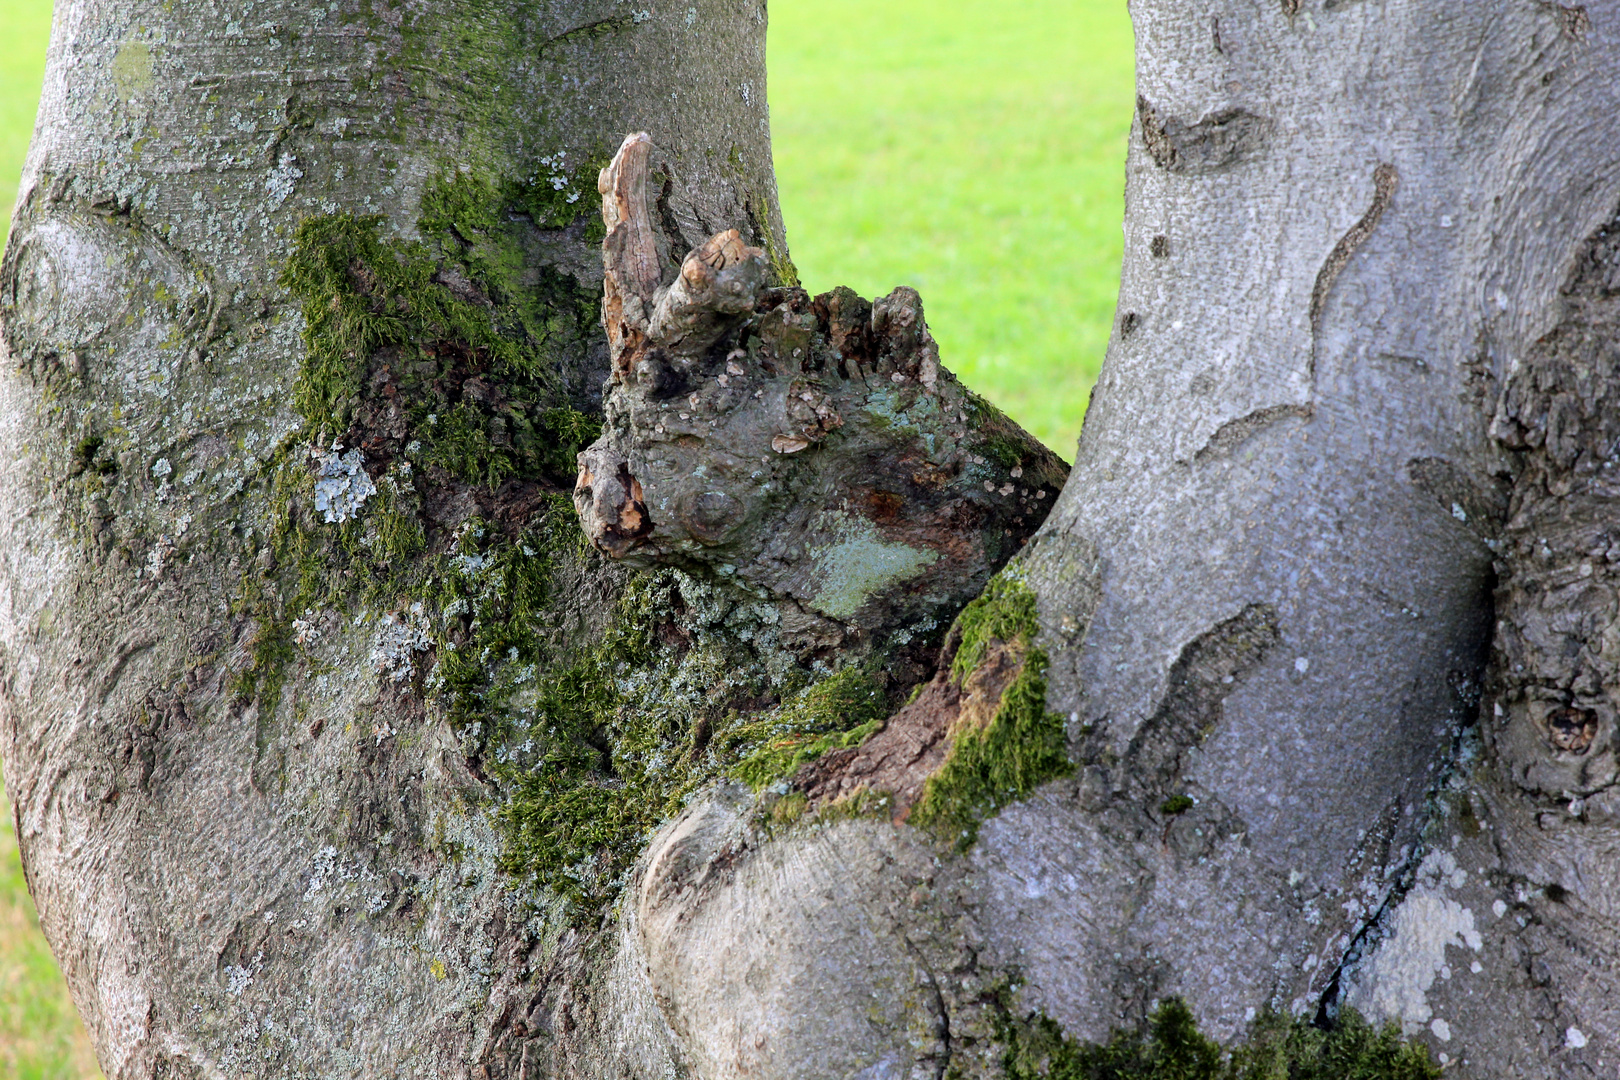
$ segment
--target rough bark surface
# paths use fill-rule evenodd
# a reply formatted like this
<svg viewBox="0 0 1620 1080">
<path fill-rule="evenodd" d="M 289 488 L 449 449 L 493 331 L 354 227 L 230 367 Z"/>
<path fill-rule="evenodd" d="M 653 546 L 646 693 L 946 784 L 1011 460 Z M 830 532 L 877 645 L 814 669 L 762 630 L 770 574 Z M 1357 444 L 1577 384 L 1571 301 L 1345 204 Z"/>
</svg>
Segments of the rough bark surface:
<svg viewBox="0 0 1620 1080">
<path fill-rule="evenodd" d="M 672 283 L 661 281 L 646 202 L 647 135 L 631 135 L 602 174 L 605 272 L 604 316 L 612 351 L 603 436 L 582 454 L 574 498 L 588 537 L 614 558 L 714 575 L 797 606 L 805 619 L 819 621 L 832 642 L 882 631 L 959 607 L 973 597 L 1042 522 L 1068 472 L 1061 460 L 987 403 L 964 390 L 941 362 L 915 290 L 903 287 L 871 304 L 845 288 L 813 298 L 799 288 L 767 289 L 766 256 L 729 229 L 690 252 Z"/>
<path fill-rule="evenodd" d="M 1022 561 L 1051 663 L 1047 703 L 1067 717 L 1078 774 L 1005 809 L 981 827 L 951 909 L 974 923 L 974 969 L 1015 973 L 1018 1011 L 1036 1009 L 1087 1039 L 1140 1022 L 1156 997 L 1183 995 L 1205 1028 L 1230 1040 L 1266 1007 L 1324 1017 L 1346 1004 L 1421 1039 L 1456 1076 L 1598 1076 L 1620 1057 L 1609 984 L 1617 928 L 1604 896 L 1615 866 L 1606 800 L 1615 772 L 1606 475 L 1614 450 L 1604 404 L 1617 375 L 1608 350 L 1616 186 L 1613 10 L 1550 5 L 1264 4 L 1210 13 L 1145 1 L 1135 5 L 1140 103 L 1128 170 L 1125 260 L 1118 327 L 1063 498 Z M 852 871 L 841 904 L 880 892 L 856 852 L 888 842 L 887 825 L 840 835 Z M 954 1030 L 972 1031 L 973 1007 L 945 992 Z M 643 935 L 652 956 L 687 947 L 657 936 L 644 912 Z M 763 912 L 794 880 L 750 899 Z"/>
<path fill-rule="evenodd" d="M 1613 513 L 1620 10 L 1607 6 L 1291 0 L 1208 9 L 1137 0 L 1138 120 L 1131 139 L 1119 323 L 1070 477 L 1051 517 L 944 637 L 942 625 L 1013 550 L 1059 468 L 986 453 L 907 291 L 878 302 L 794 291 L 771 196 L 759 8 L 744 4 L 210 10 L 68 6 L 59 11 L 45 101 L 1 282 L 11 372 L 3 380 L 3 756 L 32 888 L 109 1076 L 994 1077 L 1016 1033 L 1047 1022 L 1094 1041 L 1180 994 L 1206 1031 L 1230 1042 L 1267 1008 L 1326 1019 L 1347 1004 L 1420 1040 L 1458 1077 L 1605 1076 L 1620 1057 L 1615 995 L 1616 585 Z M 814 554 L 839 540 L 815 521 L 840 512 L 920 543 L 951 503 L 984 515 L 949 579 L 906 592 L 918 563 L 831 603 Z M 588 536 L 610 555 L 680 567 L 639 574 L 565 541 L 550 510 L 571 485 Z M 602 285 L 607 342 L 572 332 L 557 297 Z M 606 375 L 606 426 L 574 478 L 570 437 Z M 281 277 L 303 217 L 324 221 L 330 259 Z M 602 179 L 607 275 L 587 234 L 595 157 L 625 147 Z M 909 455 L 937 470 L 860 502 Z M 504 183 L 496 214 L 457 203 L 477 180 Z M 919 434 L 872 419 L 902 403 Z"/>
</svg>

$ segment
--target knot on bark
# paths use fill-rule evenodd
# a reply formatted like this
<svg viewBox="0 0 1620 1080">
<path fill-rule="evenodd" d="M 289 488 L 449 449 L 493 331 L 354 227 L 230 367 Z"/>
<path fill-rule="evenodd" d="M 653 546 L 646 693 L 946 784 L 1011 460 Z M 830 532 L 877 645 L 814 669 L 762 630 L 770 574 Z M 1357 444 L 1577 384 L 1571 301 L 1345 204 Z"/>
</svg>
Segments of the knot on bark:
<svg viewBox="0 0 1620 1080">
<path fill-rule="evenodd" d="M 581 455 L 574 501 L 589 539 L 606 554 L 642 564 L 661 563 L 727 579 L 854 628 L 868 630 L 956 607 L 973 597 L 1044 519 L 1067 475 L 1065 463 L 943 369 L 916 290 L 902 287 L 872 303 L 843 287 L 813 298 L 802 289 L 769 287 L 767 259 L 730 228 L 689 253 L 671 283 L 663 285 L 647 206 L 646 177 L 650 141 L 633 134 L 600 178 L 606 224 L 604 320 L 613 350 L 602 437 Z"/>
</svg>

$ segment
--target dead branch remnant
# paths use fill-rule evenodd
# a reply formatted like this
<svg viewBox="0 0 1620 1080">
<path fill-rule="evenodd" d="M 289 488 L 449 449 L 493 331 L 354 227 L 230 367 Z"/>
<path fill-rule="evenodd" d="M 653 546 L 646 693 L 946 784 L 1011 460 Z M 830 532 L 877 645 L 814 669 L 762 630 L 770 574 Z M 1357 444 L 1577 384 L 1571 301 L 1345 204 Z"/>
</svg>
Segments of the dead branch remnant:
<svg viewBox="0 0 1620 1080">
<path fill-rule="evenodd" d="M 769 287 L 767 256 L 728 229 L 687 254 L 672 284 L 664 285 L 647 204 L 648 137 L 631 135 L 598 181 L 603 196 L 605 287 L 603 314 L 613 354 L 602 437 L 580 456 L 575 502 L 589 539 L 610 556 L 641 564 L 661 563 L 734 581 L 857 634 L 954 609 L 974 596 L 1040 524 L 1067 476 L 1063 461 L 943 370 L 916 291 L 903 287 L 871 303 L 844 287 L 813 298 L 802 289 Z"/>
</svg>

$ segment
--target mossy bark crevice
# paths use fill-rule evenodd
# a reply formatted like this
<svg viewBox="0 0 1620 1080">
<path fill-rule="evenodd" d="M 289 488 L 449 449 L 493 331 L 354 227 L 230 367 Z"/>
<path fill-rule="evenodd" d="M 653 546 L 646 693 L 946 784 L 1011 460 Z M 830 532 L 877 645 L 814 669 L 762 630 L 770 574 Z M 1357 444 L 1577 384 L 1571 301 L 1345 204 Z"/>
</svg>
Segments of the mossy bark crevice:
<svg viewBox="0 0 1620 1080">
<path fill-rule="evenodd" d="M 1404 1040 L 1397 1025 L 1373 1026 L 1352 1010 L 1347 1010 L 1329 1027 L 1317 1027 L 1305 1020 L 1269 1011 L 1253 1020 L 1240 1043 L 1227 1049 L 1199 1030 L 1189 1007 L 1174 996 L 1158 1004 L 1141 1031 L 1117 1030 L 1107 1042 L 1086 1044 L 1066 1037 L 1058 1024 L 1038 1013 L 1016 1019 L 1005 1002 L 997 1030 L 1006 1047 L 1003 1062 L 1008 1080 L 1330 1080 L 1437 1080 L 1443 1073 L 1423 1045 Z"/>
<path fill-rule="evenodd" d="M 1034 594 L 1024 584 L 1016 562 L 993 577 L 983 593 L 963 610 L 947 635 L 935 677 L 861 745 L 831 752 L 800 770 L 793 782 L 815 808 L 858 802 L 895 820 L 926 828 L 963 850 L 973 844 L 980 822 L 1008 803 L 1026 797 L 1043 783 L 1072 773 L 1064 721 L 1045 707 L 1047 659 L 1036 643 L 1038 627 Z"/>
</svg>

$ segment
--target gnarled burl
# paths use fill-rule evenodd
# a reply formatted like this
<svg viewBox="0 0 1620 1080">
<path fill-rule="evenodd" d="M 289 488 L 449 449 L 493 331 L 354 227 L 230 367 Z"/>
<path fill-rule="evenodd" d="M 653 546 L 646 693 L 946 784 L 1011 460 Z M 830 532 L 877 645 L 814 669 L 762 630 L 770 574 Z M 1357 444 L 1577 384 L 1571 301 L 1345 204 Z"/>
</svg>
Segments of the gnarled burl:
<svg viewBox="0 0 1620 1080">
<path fill-rule="evenodd" d="M 765 253 L 727 229 L 688 254 L 667 286 L 647 207 L 648 136 L 628 137 L 599 180 L 606 226 L 604 320 L 613 354 L 602 437 L 582 454 L 574 500 L 591 542 L 614 558 L 718 575 L 860 632 L 953 608 L 973 597 L 1039 525 L 1067 476 L 1063 461 L 942 369 L 915 290 L 903 287 L 871 303 L 844 287 L 813 298 L 797 287 L 772 287 Z"/>
</svg>

